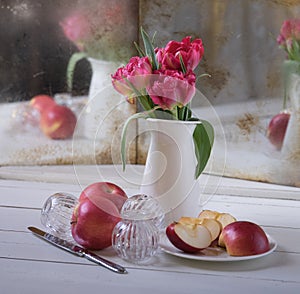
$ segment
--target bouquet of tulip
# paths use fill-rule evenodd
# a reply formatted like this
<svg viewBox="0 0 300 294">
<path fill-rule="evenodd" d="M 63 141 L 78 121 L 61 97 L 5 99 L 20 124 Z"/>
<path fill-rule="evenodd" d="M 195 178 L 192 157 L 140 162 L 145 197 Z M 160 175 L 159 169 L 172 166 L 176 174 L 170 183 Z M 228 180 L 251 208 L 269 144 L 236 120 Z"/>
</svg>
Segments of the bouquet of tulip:
<svg viewBox="0 0 300 294">
<path fill-rule="evenodd" d="M 292 60 L 294 60 L 300 62 L 300 19 L 292 19 L 284 21 L 281 27 L 279 36 L 277 37 L 277 41 L 280 47 L 286 51 L 287 55 L 287 59 Z"/>
<path fill-rule="evenodd" d="M 300 19 L 291 19 L 284 21 L 281 27 L 279 36 L 277 38 L 277 42 L 282 49 L 288 54 L 284 63 L 284 96 L 283 107 L 285 110 L 288 97 L 288 91 L 290 86 L 289 81 L 290 83 L 290 75 L 293 73 L 300 74 Z"/>
<path fill-rule="evenodd" d="M 153 117 L 160 119 L 167 119 L 187 121 L 201 121 L 197 118 L 192 116 L 192 112 L 190 107 L 192 99 L 196 92 L 195 84 L 196 80 L 195 69 L 198 65 L 204 53 L 204 48 L 201 39 L 196 39 L 192 41 L 190 36 L 184 38 L 181 42 L 171 41 L 163 48 L 155 48 L 147 33 L 141 28 L 141 32 L 144 48 L 142 48 L 135 44 L 140 55 L 132 57 L 126 65 L 119 68 L 112 76 L 112 83 L 114 88 L 120 93 L 125 96 L 127 101 L 133 104 L 135 100 L 142 107 L 144 111 L 136 113 L 127 120 L 123 128 L 121 148 L 121 156 L 123 164 L 123 168 L 125 168 L 125 143 L 126 131 L 129 123 L 132 119 Z M 202 123 L 197 125 L 193 133 L 193 137 L 196 157 L 198 162 L 195 173 L 197 179 L 205 167 L 209 158 L 214 138 L 214 133 L 213 128 L 208 121 L 201 120 Z"/>
</svg>

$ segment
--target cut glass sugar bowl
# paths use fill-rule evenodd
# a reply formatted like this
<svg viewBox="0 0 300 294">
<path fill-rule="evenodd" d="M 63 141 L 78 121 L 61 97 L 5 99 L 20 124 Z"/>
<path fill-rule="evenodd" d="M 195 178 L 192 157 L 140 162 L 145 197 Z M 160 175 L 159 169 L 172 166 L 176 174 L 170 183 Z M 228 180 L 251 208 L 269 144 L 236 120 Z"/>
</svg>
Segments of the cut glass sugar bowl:
<svg viewBox="0 0 300 294">
<path fill-rule="evenodd" d="M 75 207 L 78 203 L 78 199 L 74 196 L 72 194 L 60 192 L 52 195 L 46 200 L 42 208 L 40 217 L 41 223 L 46 227 L 47 231 L 56 236 L 66 240 L 74 242 L 71 232 L 71 220 L 73 211 Z"/>
<path fill-rule="evenodd" d="M 112 235 L 112 245 L 114 249 L 120 257 L 130 262 L 137 263 L 142 263 L 148 261 L 157 251 L 159 242 L 160 230 L 162 229 L 164 220 L 164 213 L 157 200 L 149 196 L 142 194 L 135 195 L 127 199 L 122 208 L 121 213 L 122 220 L 114 227 Z"/>
</svg>

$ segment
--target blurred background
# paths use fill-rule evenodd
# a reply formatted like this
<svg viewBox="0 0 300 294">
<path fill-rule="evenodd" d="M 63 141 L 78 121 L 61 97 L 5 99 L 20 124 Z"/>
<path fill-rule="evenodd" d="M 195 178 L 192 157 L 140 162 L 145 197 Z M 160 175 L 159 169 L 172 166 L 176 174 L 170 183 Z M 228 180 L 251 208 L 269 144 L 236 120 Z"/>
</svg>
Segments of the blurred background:
<svg viewBox="0 0 300 294">
<path fill-rule="evenodd" d="M 79 8 L 97 7 L 100 20 L 113 6 L 120 7 L 114 21 L 125 16 L 127 22 L 122 24 L 128 28 L 128 35 L 123 45 L 134 52 L 133 41 L 139 40 L 138 27 L 143 26 L 151 35 L 156 32 L 156 41 L 158 46 L 163 46 L 171 39 L 180 40 L 187 35 L 202 38 L 205 48 L 205 56 L 198 70 L 202 73 L 209 73 L 211 78 L 205 77 L 198 81 L 198 87 L 207 97 L 214 104 L 278 96 L 282 95 L 281 74 L 281 64 L 285 57 L 283 51 L 278 48 L 276 41 L 282 22 L 287 18 L 298 17 L 300 10 L 300 0 L 191 0 L 187 1 L 171 0 L 150 1 L 146 0 L 81 1 L 77 0 L 0 0 L 0 21 L 1 25 L 0 36 L 0 102 L 28 100 L 33 96 L 40 93 L 54 94 L 66 91 L 66 69 L 70 56 L 79 49 L 65 36 L 60 23 L 72 11 Z M 76 67 L 73 88 L 73 95 L 87 95 L 91 76 L 90 64 L 85 60 L 81 60 Z M 121 27 L 110 27 L 112 34 Z"/>
<path fill-rule="evenodd" d="M 133 43 L 138 36 L 138 1 L 126 0 L 98 1 L 84 0 L 54 0 L 50 1 L 42 0 L 0 0 L 0 38 L 1 42 L 0 51 L 0 102 L 6 102 L 27 100 L 40 93 L 53 95 L 57 93 L 66 92 L 66 70 L 69 59 L 78 49 L 65 35 L 60 23 L 74 11 L 88 10 L 92 14 L 98 13 L 98 18 L 102 20 L 106 35 L 114 34 L 120 27 L 109 27 L 105 22 L 105 16 L 117 7 L 115 21 L 119 18 L 128 17 L 123 23 L 130 30 L 134 25 L 134 36 L 129 32 L 123 47 L 134 48 Z M 73 95 L 87 95 L 91 78 L 91 70 L 89 62 L 83 59 L 77 65 L 74 78 Z"/>
<path fill-rule="evenodd" d="M 267 127 L 271 117 L 282 110 L 283 94 L 283 64 L 286 58 L 284 50 L 278 47 L 276 39 L 285 20 L 300 17 L 300 0 L 109 0 L 0 0 L 0 111 L 1 123 L 0 166 L 11 165 L 22 165 L 91 164 L 96 160 L 97 164 L 112 163 L 111 136 L 120 139 L 115 133 L 130 114 L 127 103 L 116 116 L 108 116 L 110 121 L 101 139 L 92 137 L 96 143 L 96 148 L 88 138 L 77 136 L 75 150 L 71 140 L 53 140 L 41 135 L 36 118 L 32 122 L 31 111 L 25 104 L 36 94 L 58 95 L 67 92 L 78 114 L 89 98 L 93 73 L 90 61 L 85 57 L 76 64 L 71 91 L 67 86 L 66 71 L 72 54 L 83 52 L 89 57 L 113 64 L 126 63 L 131 56 L 137 55 L 134 42 L 141 43 L 139 28 L 143 27 L 151 37 L 155 34 L 155 46 L 164 47 L 169 40 L 181 41 L 183 37 L 201 38 L 204 45 L 204 56 L 197 69 L 197 74 L 209 74 L 197 80 L 197 89 L 202 92 L 209 102 L 204 106 L 200 100 L 193 99 L 193 110 L 197 116 L 215 123 L 220 127 L 215 128 L 216 137 L 215 154 L 210 161 L 217 165 L 216 172 L 229 176 L 254 180 L 300 186 L 299 174 L 300 146 L 298 141 L 298 155 L 285 160 L 280 152 L 274 149 L 267 138 Z M 133 146 L 131 163 L 144 163 L 147 155 L 147 142 L 140 136 L 137 144 Z M 107 104 L 98 111 L 95 107 L 85 108 L 86 115 L 93 108 L 97 127 L 100 117 L 106 117 Z M 99 102 L 104 101 L 103 95 L 107 96 L 107 102 L 115 104 L 112 92 L 100 93 Z M 110 75 L 117 68 L 109 69 L 106 82 L 111 86 Z M 143 126 L 140 122 L 134 130 L 140 135 Z M 88 123 L 84 120 L 83 129 L 88 130 Z M 86 28 L 86 19 L 92 24 L 90 28 Z M 119 143 L 114 142 L 115 146 L 119 155 Z"/>
</svg>

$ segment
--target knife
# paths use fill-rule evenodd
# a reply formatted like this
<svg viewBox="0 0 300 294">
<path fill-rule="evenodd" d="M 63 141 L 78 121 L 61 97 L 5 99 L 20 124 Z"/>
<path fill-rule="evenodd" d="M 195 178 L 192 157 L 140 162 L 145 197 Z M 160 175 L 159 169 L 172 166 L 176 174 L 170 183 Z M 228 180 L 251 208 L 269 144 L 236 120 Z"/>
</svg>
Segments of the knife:
<svg viewBox="0 0 300 294">
<path fill-rule="evenodd" d="M 67 241 L 45 232 L 35 227 L 31 226 L 27 228 L 35 235 L 52 244 L 60 248 L 80 257 L 83 257 L 89 260 L 110 270 L 114 272 L 124 274 L 128 273 L 126 269 L 123 267 L 115 263 L 105 259 L 87 250 L 82 247 L 75 245 Z"/>
</svg>

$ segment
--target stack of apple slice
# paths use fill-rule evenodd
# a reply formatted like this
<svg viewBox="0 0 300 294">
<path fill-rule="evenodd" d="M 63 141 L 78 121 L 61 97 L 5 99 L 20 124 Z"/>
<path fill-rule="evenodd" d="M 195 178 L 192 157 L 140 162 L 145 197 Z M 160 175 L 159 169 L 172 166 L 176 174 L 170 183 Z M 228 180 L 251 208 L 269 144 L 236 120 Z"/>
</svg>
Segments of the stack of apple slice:
<svg viewBox="0 0 300 294">
<path fill-rule="evenodd" d="M 224 227 L 228 224 L 236 221 L 235 217 L 228 213 L 220 213 L 216 211 L 208 210 L 204 210 L 196 217 L 181 217 L 178 222 L 174 222 L 167 227 L 166 232 L 168 238 L 173 245 L 179 249 L 185 252 L 194 253 L 206 248 L 214 244 L 218 240 L 221 233 Z"/>
<path fill-rule="evenodd" d="M 204 210 L 196 217 L 182 217 L 176 222 L 171 223 L 166 230 L 166 234 L 171 243 L 177 248 L 188 253 L 195 253 L 211 246 L 219 246 L 225 248 L 228 254 L 234 256 L 242 256 L 259 254 L 268 251 L 270 247 L 268 238 L 262 228 L 257 224 L 247 221 L 237 221 L 235 217 L 228 213 L 222 213 L 210 210 Z"/>
</svg>

